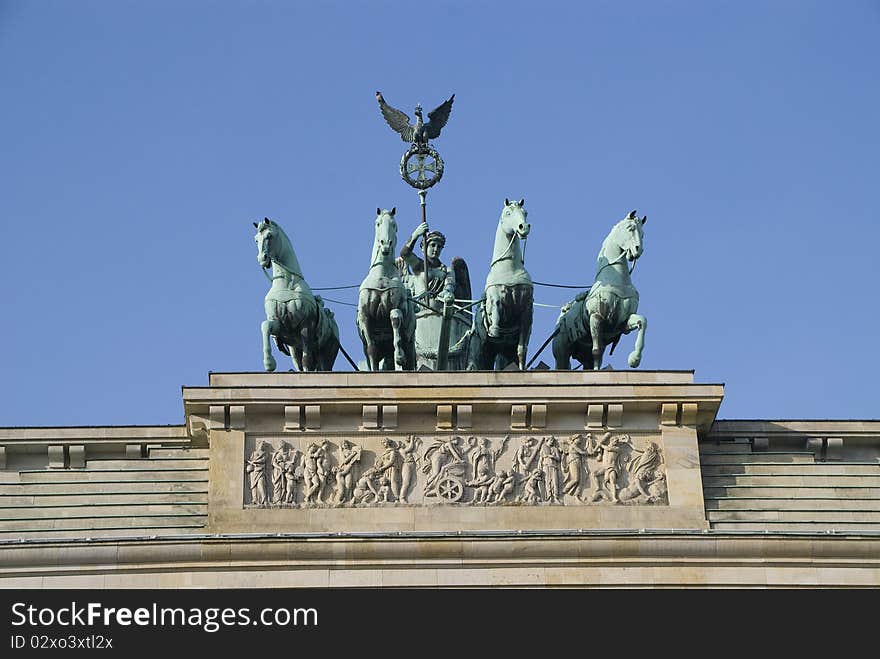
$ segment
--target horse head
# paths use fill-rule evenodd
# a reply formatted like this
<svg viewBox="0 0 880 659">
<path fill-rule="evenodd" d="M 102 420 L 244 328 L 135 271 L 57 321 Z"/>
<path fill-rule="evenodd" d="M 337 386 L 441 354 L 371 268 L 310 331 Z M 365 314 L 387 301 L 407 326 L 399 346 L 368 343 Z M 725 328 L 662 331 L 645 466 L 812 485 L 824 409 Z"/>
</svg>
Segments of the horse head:
<svg viewBox="0 0 880 659">
<path fill-rule="evenodd" d="M 258 247 L 258 252 L 257 259 L 260 266 L 265 269 L 270 268 L 273 261 L 280 261 L 286 240 L 283 232 L 277 224 L 268 218 L 264 218 L 259 224 L 255 222 L 254 226 L 257 230 L 255 237 L 255 241 Z"/>
<path fill-rule="evenodd" d="M 375 236 L 373 250 L 372 266 L 394 259 L 397 243 L 397 224 L 395 219 L 396 207 L 389 210 L 377 208 L 377 216 L 375 222 Z"/>
<path fill-rule="evenodd" d="M 530 231 L 530 225 L 526 220 L 528 213 L 524 208 L 524 198 L 518 201 L 510 201 L 505 198 L 505 205 L 499 220 L 499 226 L 503 229 L 505 236 L 511 236 L 516 232 L 520 239 L 526 239 Z"/>
<path fill-rule="evenodd" d="M 609 263 L 618 262 L 624 257 L 631 262 L 635 261 L 643 254 L 643 227 L 647 219 L 646 215 L 640 219 L 634 209 L 622 220 L 616 224 L 603 243 L 601 256 L 605 256 Z"/>
</svg>

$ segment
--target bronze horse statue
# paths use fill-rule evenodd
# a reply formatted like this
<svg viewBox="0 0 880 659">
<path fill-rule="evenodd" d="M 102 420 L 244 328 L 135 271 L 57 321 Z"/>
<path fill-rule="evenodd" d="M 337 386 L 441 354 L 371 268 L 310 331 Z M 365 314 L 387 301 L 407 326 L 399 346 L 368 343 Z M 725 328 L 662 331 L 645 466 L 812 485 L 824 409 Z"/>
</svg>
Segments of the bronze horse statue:
<svg viewBox="0 0 880 659">
<path fill-rule="evenodd" d="M 324 307 L 322 299 L 314 295 L 301 273 L 301 268 L 289 238 L 279 225 L 266 217 L 259 224 L 253 223 L 256 230 L 255 241 L 258 248 L 258 262 L 272 284 L 264 299 L 266 317 L 261 326 L 265 371 L 275 371 L 276 363 L 271 351 L 270 336 L 274 336 L 278 347 L 281 352 L 291 357 L 296 368 L 301 371 L 331 371 L 340 348 L 338 327 L 332 312 Z M 271 267 L 271 276 L 266 272 Z"/>
<path fill-rule="evenodd" d="M 636 260 L 643 254 L 643 227 L 648 217 L 639 218 L 634 210 L 614 226 L 603 242 L 597 260 L 597 269 L 594 283 L 590 289 L 579 294 L 563 307 L 555 328 L 552 347 L 557 369 L 570 370 L 570 357 L 595 370 L 601 369 L 605 347 L 610 344 L 612 353 L 622 334 L 638 329 L 635 348 L 628 358 L 629 367 L 637 367 L 641 360 L 647 322 L 645 317 L 637 314 L 639 295 L 631 280 L 632 269 L 626 265 L 631 261 L 634 269 Z"/>
<path fill-rule="evenodd" d="M 409 290 L 402 281 L 395 260 L 397 245 L 397 224 L 395 218 L 396 208 L 385 210 L 377 208 L 377 217 L 375 221 L 375 232 L 370 269 L 359 288 L 357 311 L 357 325 L 369 370 L 414 370 L 416 362 L 415 343 L 416 316 Z"/>
<path fill-rule="evenodd" d="M 516 201 L 506 200 L 497 227 L 492 259 L 483 296 L 480 303 L 475 306 L 473 324 L 471 330 L 468 370 L 482 370 L 503 369 L 511 363 L 516 363 L 522 371 L 526 369 L 526 354 L 533 321 L 533 285 L 530 275 L 525 269 L 521 241 L 525 241 L 530 231 L 523 199 Z"/>
</svg>

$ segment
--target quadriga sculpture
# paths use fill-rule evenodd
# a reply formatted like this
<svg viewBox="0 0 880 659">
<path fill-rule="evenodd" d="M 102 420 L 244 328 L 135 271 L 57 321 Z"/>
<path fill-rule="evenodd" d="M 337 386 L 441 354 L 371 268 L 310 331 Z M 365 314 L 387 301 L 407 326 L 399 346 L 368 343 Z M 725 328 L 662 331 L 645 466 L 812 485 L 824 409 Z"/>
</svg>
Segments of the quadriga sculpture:
<svg viewBox="0 0 880 659">
<path fill-rule="evenodd" d="M 577 295 L 573 301 L 564 306 L 557 322 L 552 347 L 557 369 L 569 370 L 571 356 L 596 371 L 601 368 L 605 347 L 610 344 L 613 350 L 622 335 L 638 329 L 634 351 L 628 357 L 628 364 L 634 368 L 640 364 L 644 343 L 644 334 L 647 324 L 646 317 L 636 314 L 640 295 L 630 280 L 632 269 L 628 267 L 628 261 L 634 263 L 643 254 L 643 227 L 646 222 L 646 216 L 639 218 L 634 210 L 614 226 L 603 242 L 597 260 L 597 269 L 594 283 L 590 289 Z"/>
<path fill-rule="evenodd" d="M 414 344 L 415 328 L 415 314 L 409 291 L 402 282 L 395 261 L 397 245 L 397 224 L 395 218 L 396 208 L 385 210 L 377 208 L 377 214 L 370 270 L 360 286 L 357 313 L 357 326 L 370 370 L 414 370 L 416 361 Z"/>
<path fill-rule="evenodd" d="M 278 224 L 265 217 L 259 224 L 254 223 L 256 231 L 255 239 L 258 249 L 257 259 L 264 272 L 271 267 L 271 286 L 264 299 L 266 318 L 261 325 L 265 371 L 274 371 L 276 367 L 270 344 L 270 336 L 274 336 L 279 349 L 283 353 L 290 356 L 296 368 L 301 371 L 331 371 L 339 350 L 339 331 L 332 312 L 325 308 L 320 297 L 314 295 L 303 277 L 298 260 L 288 237 Z"/>
<path fill-rule="evenodd" d="M 523 199 L 517 201 L 506 200 L 497 227 L 492 258 L 482 301 L 475 306 L 468 365 L 469 370 L 481 370 L 502 369 L 514 361 L 522 371 L 526 369 L 526 354 L 533 321 L 533 283 L 524 265 L 521 241 L 526 239 L 530 231 Z"/>
</svg>

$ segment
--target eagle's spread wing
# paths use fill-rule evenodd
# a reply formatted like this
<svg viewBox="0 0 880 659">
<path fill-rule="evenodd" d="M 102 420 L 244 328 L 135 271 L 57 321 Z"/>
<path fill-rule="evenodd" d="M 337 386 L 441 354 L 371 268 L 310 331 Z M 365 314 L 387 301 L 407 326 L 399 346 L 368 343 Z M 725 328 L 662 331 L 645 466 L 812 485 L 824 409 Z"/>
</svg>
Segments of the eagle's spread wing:
<svg viewBox="0 0 880 659">
<path fill-rule="evenodd" d="M 429 122 L 425 126 L 426 135 L 430 139 L 438 138 L 442 129 L 446 124 L 449 118 L 454 98 L 454 93 L 450 98 L 433 110 L 428 113 Z"/>
<path fill-rule="evenodd" d="M 401 135 L 403 142 L 413 142 L 413 127 L 410 123 L 410 118 L 403 112 L 393 107 L 386 103 L 381 93 L 377 91 L 376 96 L 378 102 L 383 116 L 390 127 Z"/>
</svg>

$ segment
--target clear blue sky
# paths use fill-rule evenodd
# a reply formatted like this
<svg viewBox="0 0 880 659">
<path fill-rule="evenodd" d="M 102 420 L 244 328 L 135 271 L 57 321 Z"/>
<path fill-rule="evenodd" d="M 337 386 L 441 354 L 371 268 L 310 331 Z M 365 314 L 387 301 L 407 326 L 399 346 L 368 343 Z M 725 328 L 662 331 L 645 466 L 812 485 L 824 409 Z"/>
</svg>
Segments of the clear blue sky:
<svg viewBox="0 0 880 659">
<path fill-rule="evenodd" d="M 406 147 L 380 118 L 373 92 L 409 112 L 417 101 L 430 109 L 454 91 L 456 99 L 450 122 L 436 145 L 447 163 L 444 179 L 429 195 L 429 220 L 449 237 L 444 257 L 464 256 L 477 290 L 485 279 L 503 199 L 525 197 L 532 228 L 526 262 L 535 280 L 589 286 L 599 245 L 611 226 L 633 208 L 647 214 L 645 253 L 633 275 L 649 325 L 642 369 L 695 369 L 697 381 L 727 383 L 722 418 L 878 418 L 880 297 L 878 203 L 880 136 L 880 3 L 871 0 L 738 2 L 382 2 L 32 1 L 0 0 L 0 309 L 0 426 L 181 423 L 180 385 L 206 385 L 208 371 L 260 371 L 262 366 L 259 330 L 266 284 L 257 264 L 252 222 L 269 215 L 292 234 L 306 278 L 314 287 L 360 283 L 368 268 L 375 208 L 396 206 L 403 235 L 418 225 L 418 196 L 398 179 L 398 160 Z M 334 304 L 346 350 L 362 359 L 352 307 Z M 552 331 L 556 311 L 536 308 L 531 351 Z M 535 301 L 559 306 L 573 293 L 538 287 Z M 609 363 L 623 369 L 632 337 L 625 337 Z M 352 290 L 327 296 L 353 303 Z"/>
</svg>

